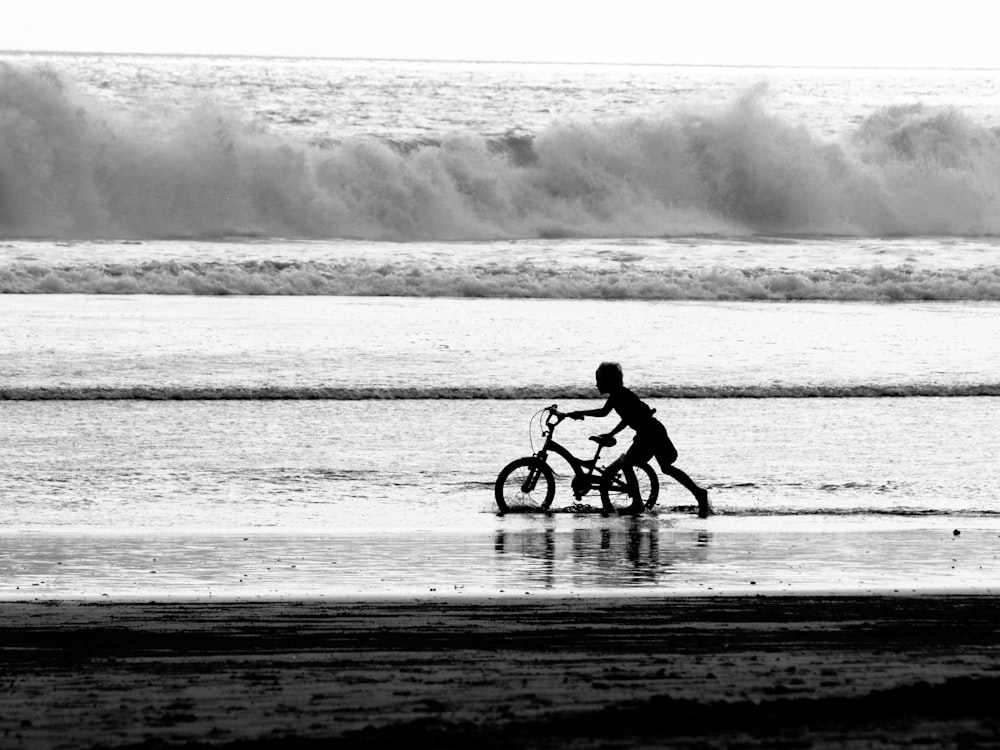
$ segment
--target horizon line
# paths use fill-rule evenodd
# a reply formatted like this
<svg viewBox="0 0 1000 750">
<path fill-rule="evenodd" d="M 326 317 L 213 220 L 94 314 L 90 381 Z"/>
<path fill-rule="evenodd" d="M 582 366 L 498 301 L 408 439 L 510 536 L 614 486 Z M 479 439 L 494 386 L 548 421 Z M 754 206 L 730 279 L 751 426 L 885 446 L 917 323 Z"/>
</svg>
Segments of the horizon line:
<svg viewBox="0 0 1000 750">
<path fill-rule="evenodd" d="M 318 60 L 322 61 L 440 63 L 484 65 L 496 64 L 631 67 L 734 68 L 829 70 L 958 71 L 987 71 L 1000 69 L 996 67 L 968 65 L 964 66 L 902 65 L 874 64 L 870 65 L 785 63 L 655 62 L 540 60 L 395 57 L 382 57 L 241 53 L 179 52 L 151 52 L 5 49 L 0 51 L 0 55 L 20 55 L 134 57 L 225 58 L 276 60 Z"/>
</svg>

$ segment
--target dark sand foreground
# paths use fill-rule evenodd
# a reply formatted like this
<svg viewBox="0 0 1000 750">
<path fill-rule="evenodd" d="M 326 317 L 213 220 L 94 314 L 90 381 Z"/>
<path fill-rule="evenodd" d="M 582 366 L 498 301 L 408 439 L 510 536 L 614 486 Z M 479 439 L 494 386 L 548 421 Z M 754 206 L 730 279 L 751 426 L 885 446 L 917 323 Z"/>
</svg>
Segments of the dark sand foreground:
<svg viewBox="0 0 1000 750">
<path fill-rule="evenodd" d="M 553 599 L 338 602 L 0 603 L 0 747 L 184 746 L 283 747 L 719 747 L 1000 747 L 1000 598 L 966 596 Z"/>
</svg>

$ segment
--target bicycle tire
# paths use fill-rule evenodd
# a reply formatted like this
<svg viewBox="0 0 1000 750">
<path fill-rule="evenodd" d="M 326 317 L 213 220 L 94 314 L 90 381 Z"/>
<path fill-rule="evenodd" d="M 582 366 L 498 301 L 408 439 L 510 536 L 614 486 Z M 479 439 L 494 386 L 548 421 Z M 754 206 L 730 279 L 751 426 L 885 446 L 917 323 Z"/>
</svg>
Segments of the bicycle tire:
<svg viewBox="0 0 1000 750">
<path fill-rule="evenodd" d="M 647 510 L 651 510 L 655 506 L 659 496 L 660 485 L 659 478 L 655 470 L 647 464 L 643 464 L 637 468 L 641 468 L 648 484 L 644 484 L 642 476 L 636 476 L 639 480 L 641 493 L 643 496 L 643 503 Z"/>
<path fill-rule="evenodd" d="M 518 512 L 546 511 L 551 505 L 555 495 L 555 479 L 551 468 L 544 462 L 535 457 L 524 457 L 511 462 L 501 470 L 495 484 L 495 500 L 501 513 Z"/>
<path fill-rule="evenodd" d="M 654 506 L 658 498 L 659 490 L 659 480 L 655 471 L 647 464 L 641 464 L 637 466 L 624 466 L 613 476 L 604 475 L 600 485 L 600 493 L 604 511 L 609 513 L 627 509 L 632 503 L 632 499 L 627 490 L 627 472 L 633 472 L 639 487 L 639 493 L 644 507 L 649 510 Z"/>
</svg>

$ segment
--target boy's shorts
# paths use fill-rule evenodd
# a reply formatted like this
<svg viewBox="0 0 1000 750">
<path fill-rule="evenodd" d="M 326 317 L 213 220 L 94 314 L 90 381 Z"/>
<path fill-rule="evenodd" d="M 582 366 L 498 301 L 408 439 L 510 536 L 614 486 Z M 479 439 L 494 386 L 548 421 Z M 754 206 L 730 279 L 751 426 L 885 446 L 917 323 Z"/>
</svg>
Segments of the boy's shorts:
<svg viewBox="0 0 1000 750">
<path fill-rule="evenodd" d="M 647 464 L 654 456 L 659 464 L 664 470 L 676 461 L 678 453 L 670 438 L 663 424 L 654 419 L 649 428 L 637 433 L 631 445 L 625 453 L 625 457 L 631 465 Z"/>
</svg>

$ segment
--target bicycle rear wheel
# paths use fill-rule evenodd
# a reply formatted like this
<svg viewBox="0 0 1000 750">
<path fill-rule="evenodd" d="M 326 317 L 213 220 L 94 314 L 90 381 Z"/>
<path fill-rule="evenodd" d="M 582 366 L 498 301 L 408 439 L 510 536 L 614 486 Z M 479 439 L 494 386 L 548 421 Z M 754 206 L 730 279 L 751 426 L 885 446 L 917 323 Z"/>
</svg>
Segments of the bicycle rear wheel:
<svg viewBox="0 0 1000 750">
<path fill-rule="evenodd" d="M 655 505 L 659 497 L 660 485 L 659 479 L 657 474 L 653 468 L 647 464 L 643 464 L 637 468 L 636 474 L 640 489 L 640 495 L 647 510 L 651 510 Z"/>
<path fill-rule="evenodd" d="M 555 482 L 552 470 L 546 463 L 534 457 L 527 457 L 511 461 L 500 473 L 495 484 L 495 499 L 501 513 L 516 512 L 535 512 L 548 510 L 553 500 L 555 491 Z"/>
<path fill-rule="evenodd" d="M 636 466 L 624 466 L 613 476 L 605 475 L 601 483 L 600 490 L 604 512 L 617 512 L 628 509 L 632 504 L 632 498 L 629 492 L 629 480 L 631 475 L 634 479 L 640 501 L 646 509 L 651 509 L 656 503 L 659 493 L 659 479 L 654 470 L 647 463 Z"/>
</svg>

